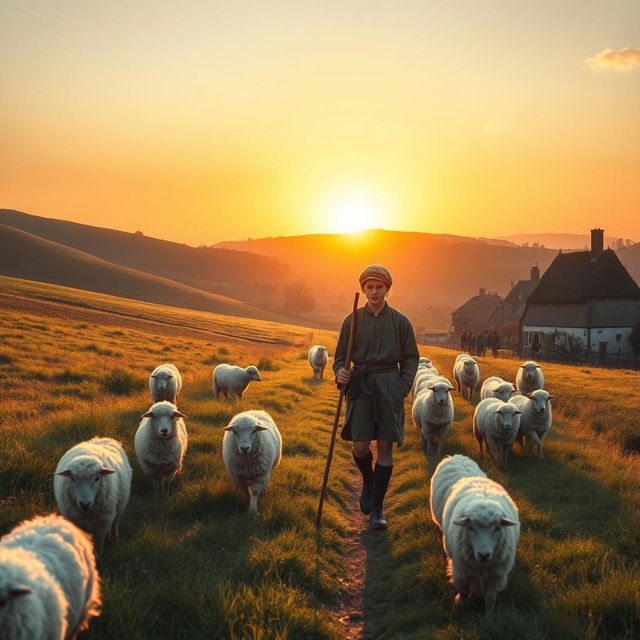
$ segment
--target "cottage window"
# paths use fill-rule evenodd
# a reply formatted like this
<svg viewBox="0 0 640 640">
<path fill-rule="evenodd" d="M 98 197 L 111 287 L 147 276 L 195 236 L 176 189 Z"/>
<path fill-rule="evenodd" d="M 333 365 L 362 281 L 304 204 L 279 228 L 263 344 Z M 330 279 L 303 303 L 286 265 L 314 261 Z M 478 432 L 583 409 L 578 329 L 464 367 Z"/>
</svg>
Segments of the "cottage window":
<svg viewBox="0 0 640 640">
<path fill-rule="evenodd" d="M 523 347 L 527 348 L 531 346 L 532 334 L 532 333 L 527 331 L 523 331 Z"/>
<path fill-rule="evenodd" d="M 618 333 L 616 335 L 616 342 L 621 342 L 622 338 L 622 334 Z"/>
</svg>

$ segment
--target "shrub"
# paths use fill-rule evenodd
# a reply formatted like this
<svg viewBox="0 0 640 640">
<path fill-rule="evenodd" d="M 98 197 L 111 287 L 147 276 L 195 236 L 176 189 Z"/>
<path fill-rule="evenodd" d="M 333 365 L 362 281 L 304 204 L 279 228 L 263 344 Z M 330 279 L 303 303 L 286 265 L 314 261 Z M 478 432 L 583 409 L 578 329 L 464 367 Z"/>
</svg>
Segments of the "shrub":
<svg viewBox="0 0 640 640">
<path fill-rule="evenodd" d="M 256 365 L 259 371 L 277 371 L 280 367 L 274 364 L 271 358 L 267 356 L 262 356 Z"/>
<path fill-rule="evenodd" d="M 13 364 L 14 362 L 14 358 L 8 354 L 0 353 L 0 364 Z"/>
<path fill-rule="evenodd" d="M 102 382 L 102 387 L 107 392 L 116 395 L 129 395 L 135 392 L 141 391 L 144 387 L 145 383 L 142 379 L 135 376 L 130 372 L 122 369 L 117 368 L 109 371 L 104 378 Z"/>
</svg>

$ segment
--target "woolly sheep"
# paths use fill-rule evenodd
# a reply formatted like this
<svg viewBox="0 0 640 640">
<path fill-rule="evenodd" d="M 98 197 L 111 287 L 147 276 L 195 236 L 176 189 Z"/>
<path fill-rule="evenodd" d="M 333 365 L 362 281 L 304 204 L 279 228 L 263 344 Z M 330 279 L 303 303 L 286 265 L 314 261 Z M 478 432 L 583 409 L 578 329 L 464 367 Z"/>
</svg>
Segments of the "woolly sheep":
<svg viewBox="0 0 640 640">
<path fill-rule="evenodd" d="M 500 451 L 505 464 L 518 433 L 520 420 L 520 410 L 511 401 L 505 402 L 497 398 L 486 398 L 478 403 L 475 409 L 473 419 L 473 433 L 479 444 L 481 460 L 483 456 L 483 443 L 486 442 L 487 447 L 494 460 L 495 464 L 499 464 Z"/>
<path fill-rule="evenodd" d="M 448 559 L 448 574 L 456 590 L 455 602 L 458 607 L 469 597 L 474 596 L 484 599 L 485 618 L 491 621 L 497 593 L 505 588 L 509 574 L 514 564 L 517 544 L 520 532 L 520 525 L 517 507 L 501 485 L 488 478 L 475 475 L 461 478 L 454 483 L 443 507 L 442 518 L 443 546 Z"/>
<path fill-rule="evenodd" d="M 94 437 L 90 440 L 78 443 L 67 451 L 59 460 L 55 473 L 53 482 L 55 499 L 61 514 L 78 526 L 93 535 L 95 547 L 100 554 L 103 550 L 105 538 L 109 536 L 115 541 L 119 537 L 118 527 L 119 521 L 126 508 L 130 498 L 132 471 L 127 455 L 119 442 L 111 438 Z"/>
<path fill-rule="evenodd" d="M 546 390 L 538 389 L 528 394 L 528 396 L 515 396 L 510 400 L 521 412 L 518 438 L 523 452 L 525 451 L 525 438 L 530 441 L 534 442 L 538 450 L 538 458 L 544 458 L 542 443 L 541 441 L 551 426 L 552 422 L 552 410 L 550 400 L 553 396 L 549 394 Z"/>
<path fill-rule="evenodd" d="M 183 462 L 187 446 L 187 434 L 184 420 L 186 416 L 177 409 L 176 405 L 167 401 L 162 401 L 152 405 L 148 411 L 143 415 L 134 439 L 134 448 L 143 473 L 150 479 L 157 495 L 168 494 L 172 480 L 182 470 Z"/>
<path fill-rule="evenodd" d="M 470 400 L 479 383 L 480 377 L 479 367 L 477 363 L 470 355 L 462 353 L 458 355 L 453 367 L 453 376 L 456 387 L 463 397 Z"/>
<path fill-rule="evenodd" d="M 22 522 L 0 540 L 0 637 L 4 640 L 63 640 L 75 638 L 77 633 L 89 626 L 89 618 L 100 615 L 101 600 L 100 579 L 96 566 L 93 546 L 89 536 L 64 517 L 55 513 Z"/>
<path fill-rule="evenodd" d="M 414 396 L 417 395 L 416 389 L 423 381 L 436 378 L 439 374 L 435 368 L 432 369 L 428 368 L 418 369 L 413 381 L 411 391 L 412 397 L 416 397 Z"/>
<path fill-rule="evenodd" d="M 251 381 L 261 381 L 262 379 L 257 368 L 252 365 L 245 368 L 244 369 L 238 366 L 223 363 L 216 366 L 213 372 L 213 390 L 217 399 L 222 392 L 227 399 L 230 393 L 241 399 L 244 392 Z"/>
<path fill-rule="evenodd" d="M 437 375 L 432 375 L 434 376 L 420 378 L 415 386 L 413 394 L 413 399 L 417 398 L 420 393 L 427 389 L 433 384 L 438 382 L 445 383 L 451 387 L 451 391 L 455 389 L 451 382 L 446 377 Z"/>
<path fill-rule="evenodd" d="M 485 380 L 481 388 L 481 399 L 497 397 L 506 403 L 515 392 L 514 385 L 497 376 L 491 376 Z"/>
<path fill-rule="evenodd" d="M 153 403 L 165 400 L 174 403 L 182 385 L 182 378 L 177 368 L 172 364 L 165 363 L 160 365 L 154 369 L 149 378 L 149 387 Z"/>
<path fill-rule="evenodd" d="M 245 493 L 249 495 L 249 514 L 253 515 L 257 514 L 257 504 L 258 496 L 268 483 L 272 471 L 280 462 L 282 445 L 280 433 L 273 419 L 267 412 L 260 410 L 251 410 L 237 414 L 224 429 L 223 446 L 223 458 L 224 464 L 233 482 Z"/>
<path fill-rule="evenodd" d="M 412 418 L 415 425 L 420 429 L 423 440 L 426 444 L 427 452 L 431 452 L 435 443 L 437 447 L 437 455 L 441 456 L 443 440 L 448 435 L 454 415 L 454 408 L 450 393 L 454 389 L 449 381 L 435 381 L 430 382 L 425 390 L 417 394 L 412 407 Z"/>
<path fill-rule="evenodd" d="M 540 365 L 533 361 L 526 361 L 520 365 L 516 373 L 515 386 L 522 395 L 526 395 L 535 390 L 544 388 L 544 376 Z"/>
<path fill-rule="evenodd" d="M 320 345 L 315 345 L 310 348 L 308 355 L 308 359 L 312 369 L 314 378 L 322 379 L 324 370 L 328 362 L 328 358 L 327 347 Z"/>
<path fill-rule="evenodd" d="M 461 478 L 475 476 L 482 477 L 486 477 L 486 473 L 479 467 L 475 461 L 464 455 L 456 454 L 453 456 L 447 456 L 439 462 L 431 478 L 430 485 L 430 509 L 433 522 L 442 530 L 442 517 L 444 506 L 455 483 Z"/>
</svg>

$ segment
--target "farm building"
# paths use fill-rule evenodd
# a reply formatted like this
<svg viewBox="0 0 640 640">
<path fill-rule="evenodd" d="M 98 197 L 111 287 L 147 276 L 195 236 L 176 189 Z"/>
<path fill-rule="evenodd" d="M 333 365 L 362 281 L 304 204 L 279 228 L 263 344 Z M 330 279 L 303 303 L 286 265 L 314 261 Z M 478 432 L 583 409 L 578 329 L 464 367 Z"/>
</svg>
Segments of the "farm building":
<svg viewBox="0 0 640 640">
<path fill-rule="evenodd" d="M 511 289 L 505 298 L 498 304 L 490 322 L 497 328 L 504 324 L 513 322 L 518 323 L 523 315 L 528 298 L 536 287 L 540 280 L 540 271 L 538 266 L 534 264 L 531 268 L 530 280 L 519 280 Z"/>
<path fill-rule="evenodd" d="M 633 356 L 639 351 L 638 334 L 640 327 L 640 288 L 624 267 L 613 250 L 603 248 L 603 229 L 592 229 L 591 234 L 591 250 L 558 254 L 528 298 L 520 325 L 520 349 L 529 348 L 536 333 L 542 348 L 546 353 L 595 354 L 599 357 L 614 356 Z"/>
<path fill-rule="evenodd" d="M 461 306 L 452 312 L 452 319 L 449 331 L 449 340 L 457 342 L 462 334 L 471 332 L 478 333 L 494 328 L 490 321 L 499 303 L 502 302 L 502 298 L 496 293 L 487 293 L 485 288 L 479 288 L 479 294 L 471 298 Z"/>
</svg>

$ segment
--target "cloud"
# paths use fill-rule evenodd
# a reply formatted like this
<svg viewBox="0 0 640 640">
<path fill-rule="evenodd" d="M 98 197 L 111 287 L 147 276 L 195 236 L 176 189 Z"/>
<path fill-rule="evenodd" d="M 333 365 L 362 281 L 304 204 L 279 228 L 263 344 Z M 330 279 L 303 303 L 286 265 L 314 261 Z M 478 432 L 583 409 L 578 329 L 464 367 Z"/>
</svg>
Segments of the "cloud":
<svg viewBox="0 0 640 640">
<path fill-rule="evenodd" d="M 593 69 L 602 69 L 629 70 L 640 65 L 640 48 L 632 47 L 626 47 L 617 51 L 609 48 L 605 49 L 599 53 L 587 59 L 586 64 Z"/>
</svg>

